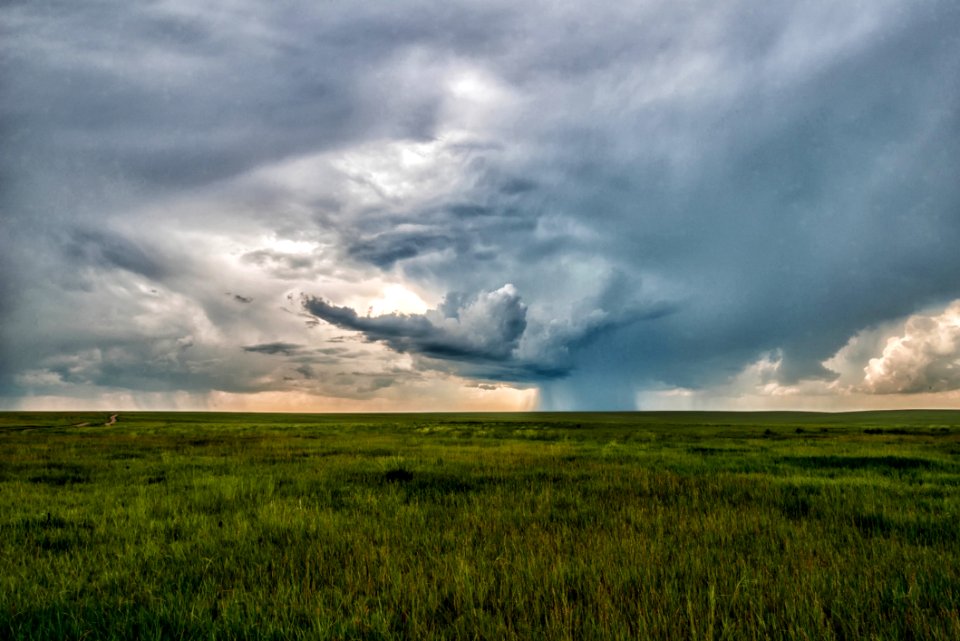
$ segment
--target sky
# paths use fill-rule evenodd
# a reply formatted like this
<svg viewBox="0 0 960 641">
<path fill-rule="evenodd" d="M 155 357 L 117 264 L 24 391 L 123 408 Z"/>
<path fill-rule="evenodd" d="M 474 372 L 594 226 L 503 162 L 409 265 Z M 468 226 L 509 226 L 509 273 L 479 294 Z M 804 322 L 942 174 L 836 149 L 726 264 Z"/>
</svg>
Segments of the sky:
<svg viewBox="0 0 960 641">
<path fill-rule="evenodd" d="M 0 409 L 181 409 L 252 411 L 590 410 L 960 408 L 960 5 L 954 0 L 789 1 L 479 2 L 150 1 L 11 1 L 0 5 Z"/>
</svg>

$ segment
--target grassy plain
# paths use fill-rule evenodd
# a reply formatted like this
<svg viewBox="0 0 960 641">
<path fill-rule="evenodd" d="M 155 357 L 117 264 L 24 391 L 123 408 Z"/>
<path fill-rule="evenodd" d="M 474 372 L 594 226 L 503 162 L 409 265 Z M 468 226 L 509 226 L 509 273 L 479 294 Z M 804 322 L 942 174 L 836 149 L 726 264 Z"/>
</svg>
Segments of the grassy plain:
<svg viewBox="0 0 960 641">
<path fill-rule="evenodd" d="M 960 413 L 931 411 L 840 414 L 762 413 L 387 415 L 121 414 L 117 423 L 106 427 L 107 414 L 0 413 L 0 638 L 117 639 L 201 638 L 220 639 L 960 639 Z"/>
</svg>

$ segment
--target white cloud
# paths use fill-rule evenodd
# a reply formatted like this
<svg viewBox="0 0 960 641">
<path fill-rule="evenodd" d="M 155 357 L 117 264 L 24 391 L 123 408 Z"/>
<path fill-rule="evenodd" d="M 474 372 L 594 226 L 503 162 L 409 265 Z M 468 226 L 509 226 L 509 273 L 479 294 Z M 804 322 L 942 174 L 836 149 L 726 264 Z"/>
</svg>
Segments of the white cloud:
<svg viewBox="0 0 960 641">
<path fill-rule="evenodd" d="M 888 339 L 881 355 L 870 360 L 864 370 L 865 374 L 861 388 L 866 392 L 876 394 L 936 392 L 960 389 L 960 300 L 954 302 L 938 315 L 912 315 L 905 323 L 902 334 Z"/>
<path fill-rule="evenodd" d="M 804 379 L 788 386 L 779 382 L 784 355 L 777 351 L 765 354 L 723 383 L 700 389 L 668 387 L 637 392 L 637 406 L 642 409 L 682 410 L 687 409 L 800 409 L 849 410 L 870 408 L 953 407 L 960 405 L 960 299 L 940 311 L 929 311 L 861 330 L 821 365 L 838 376 L 834 380 Z"/>
</svg>

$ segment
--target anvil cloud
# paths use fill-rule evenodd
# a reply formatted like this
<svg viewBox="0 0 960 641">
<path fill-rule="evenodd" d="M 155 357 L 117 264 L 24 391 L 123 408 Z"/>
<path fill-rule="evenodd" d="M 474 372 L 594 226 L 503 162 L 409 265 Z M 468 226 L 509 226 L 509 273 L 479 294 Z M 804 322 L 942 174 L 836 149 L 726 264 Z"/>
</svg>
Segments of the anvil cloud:
<svg viewBox="0 0 960 641">
<path fill-rule="evenodd" d="M 776 407 L 823 409 L 960 404 L 960 347 L 955 322 L 960 279 L 960 11 L 954 1 L 881 0 L 865 4 L 787 1 L 576 3 L 449 2 L 327 3 L 55 2 L 8 2 L 0 10 L 0 404 L 4 407 L 153 407 L 253 409 L 418 409 Z"/>
</svg>

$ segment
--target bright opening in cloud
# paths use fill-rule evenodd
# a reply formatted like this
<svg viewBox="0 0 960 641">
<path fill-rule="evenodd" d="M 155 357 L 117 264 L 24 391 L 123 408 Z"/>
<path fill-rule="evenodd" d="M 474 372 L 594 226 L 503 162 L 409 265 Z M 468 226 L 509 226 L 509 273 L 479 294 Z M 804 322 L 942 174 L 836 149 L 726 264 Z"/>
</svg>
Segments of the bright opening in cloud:
<svg viewBox="0 0 960 641">
<path fill-rule="evenodd" d="M 268 237 L 261 237 L 263 247 L 276 252 L 288 254 L 310 254 L 314 252 L 318 249 L 318 244 L 312 241 L 294 240 L 273 236 Z"/>
<path fill-rule="evenodd" d="M 372 301 L 367 307 L 370 316 L 376 316 L 396 313 L 403 314 L 422 314 L 430 307 L 419 295 L 400 284 L 389 284 L 384 287 L 381 297 Z"/>
</svg>

